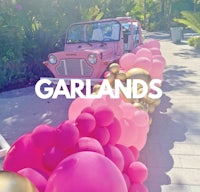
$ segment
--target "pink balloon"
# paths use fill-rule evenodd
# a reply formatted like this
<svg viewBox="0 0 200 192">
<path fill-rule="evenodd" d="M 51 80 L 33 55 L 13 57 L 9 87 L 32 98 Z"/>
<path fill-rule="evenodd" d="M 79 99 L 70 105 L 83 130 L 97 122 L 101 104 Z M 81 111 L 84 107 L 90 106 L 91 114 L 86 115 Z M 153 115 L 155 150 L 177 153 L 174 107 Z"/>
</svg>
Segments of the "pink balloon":
<svg viewBox="0 0 200 192">
<path fill-rule="evenodd" d="M 163 62 L 164 67 L 166 65 L 166 61 L 164 57 L 161 55 L 153 55 L 153 60 L 156 59 L 154 60 L 159 60 L 162 64 Z"/>
<path fill-rule="evenodd" d="M 117 168 L 118 167 L 120 171 L 123 171 L 124 167 L 124 158 L 120 150 L 116 147 L 112 145 L 106 145 L 104 148 L 105 156 L 109 158 L 112 162 L 116 164 Z"/>
<path fill-rule="evenodd" d="M 106 145 L 109 141 L 110 139 L 110 134 L 107 128 L 105 127 L 99 127 L 95 129 L 92 135 L 93 135 L 93 137 L 99 141 L 102 146 Z"/>
<path fill-rule="evenodd" d="M 101 145 L 96 139 L 88 137 L 82 137 L 79 139 L 78 146 L 78 151 L 91 151 L 102 154 L 103 155 L 104 155 L 104 151 L 102 146 Z"/>
<path fill-rule="evenodd" d="M 126 54 L 122 55 L 119 61 L 119 63 L 122 69 L 124 69 L 126 71 L 132 68 L 133 68 L 133 64 L 135 61 L 137 57 L 136 56 L 134 53 L 124 53 Z"/>
<path fill-rule="evenodd" d="M 136 161 L 135 160 L 134 156 L 131 150 L 127 147 L 123 145 L 117 144 L 116 146 L 121 152 L 124 158 L 124 171 L 126 171 L 132 162 Z"/>
<path fill-rule="evenodd" d="M 120 107 L 120 106 L 115 105 L 117 106 L 112 105 L 108 107 L 113 111 L 114 115 L 117 119 L 121 119 L 122 115 L 123 117 L 123 112 L 121 108 Z"/>
<path fill-rule="evenodd" d="M 134 161 L 136 162 L 132 162 L 129 167 L 127 171 L 127 173 L 131 181 L 137 183 L 143 183 L 147 178 L 148 174 L 148 170 L 146 166 L 142 163 L 138 161 Z"/>
<path fill-rule="evenodd" d="M 100 126 L 106 126 L 110 125 L 113 121 L 114 115 L 113 111 L 108 107 L 106 106 L 102 106 L 98 108 L 97 108 L 94 113 L 94 116 L 96 120 L 97 125 Z"/>
<path fill-rule="evenodd" d="M 118 119 L 114 117 L 113 122 L 108 126 L 107 127 L 110 134 L 110 137 L 109 144 L 111 144 L 115 145 L 118 141 L 121 135 L 121 127 L 120 123 Z"/>
<path fill-rule="evenodd" d="M 25 168 L 20 170 L 19 169 L 18 173 L 23 176 L 24 176 L 30 180 L 35 186 L 38 190 L 38 192 L 44 192 L 47 184 L 47 179 L 40 173 L 34 169 L 30 168 Z"/>
<path fill-rule="evenodd" d="M 91 107 L 86 107 L 80 112 L 82 113 L 87 112 L 85 113 L 89 113 L 93 115 L 94 113 L 94 109 Z"/>
<path fill-rule="evenodd" d="M 49 178 L 45 192 L 52 192 L 52 190 L 60 192 L 93 192 L 91 191 L 100 192 L 127 192 L 126 184 L 122 175 L 119 169 L 107 158 L 97 153 L 91 152 L 81 152 L 72 155 L 68 157 L 60 163 Z"/>
<path fill-rule="evenodd" d="M 92 114 L 84 112 L 85 113 L 81 113 L 77 118 L 76 121 L 76 125 L 79 130 L 81 135 L 83 136 L 87 136 L 94 130 L 96 126 L 96 122 L 95 118 Z"/>
<path fill-rule="evenodd" d="M 139 183 L 135 183 L 131 185 L 129 191 L 130 192 L 149 192 L 148 188 L 144 185 Z"/>
<path fill-rule="evenodd" d="M 129 191 L 130 185 L 131 187 L 131 182 L 127 174 L 123 173 L 124 180 L 125 180 L 128 191 Z"/>
<path fill-rule="evenodd" d="M 141 68 L 149 72 L 150 72 L 151 68 L 152 68 L 152 64 L 150 59 L 146 57 L 138 57 L 135 62 L 133 67 L 136 68 Z"/>
<path fill-rule="evenodd" d="M 151 51 L 153 55 L 161 55 L 161 52 L 159 48 L 150 48 L 150 52 Z"/>
<path fill-rule="evenodd" d="M 98 108 L 103 106 L 107 106 L 107 103 L 105 99 L 105 96 L 103 96 L 103 97 L 98 99 L 94 99 L 91 105 L 91 106 L 94 110 L 98 109 Z"/>
<path fill-rule="evenodd" d="M 135 111 L 134 114 L 134 122 L 136 126 L 144 127 L 149 125 L 149 116 L 147 112 L 142 110 L 137 110 L 139 111 Z"/>
<path fill-rule="evenodd" d="M 119 106 L 121 104 L 122 100 L 121 98 L 110 98 L 110 97 L 108 94 L 105 98 L 105 99 L 107 103 L 107 105 L 112 106 Z"/>
<path fill-rule="evenodd" d="M 50 126 L 45 124 L 40 124 L 42 125 L 38 125 L 33 131 L 31 137 L 33 142 L 36 146 L 37 147 L 43 150 L 44 150 L 49 147 L 53 146 L 55 143 L 55 139 L 56 133 L 55 128 L 54 128 Z"/>
<path fill-rule="evenodd" d="M 142 48 L 138 50 L 136 54 L 137 58 L 140 57 L 145 57 L 149 59 L 150 61 L 152 58 L 152 53 L 149 49 L 145 48 Z"/>
<path fill-rule="evenodd" d="M 79 131 L 78 129 L 71 121 L 67 120 L 68 121 L 64 121 L 61 125 L 56 128 L 56 146 L 57 146 L 64 150 L 65 149 L 74 147 L 77 143 L 79 139 Z"/>
<path fill-rule="evenodd" d="M 158 76 L 162 74 L 165 66 L 164 63 L 163 64 L 160 60 L 156 59 L 153 59 L 153 63 L 150 73 L 152 76 Z"/>
<path fill-rule="evenodd" d="M 120 144 L 124 145 L 129 147 L 129 146 L 133 145 L 133 143 L 137 140 L 138 134 L 138 130 L 137 126 L 135 126 L 132 121 L 125 118 L 123 118 L 120 120 L 121 130 L 121 134 L 119 139 L 117 143 Z"/>
<path fill-rule="evenodd" d="M 160 49 L 160 42 L 158 40 L 154 39 L 150 39 L 144 43 L 144 47 L 149 48 L 149 49 L 152 48 L 156 48 Z"/>
<path fill-rule="evenodd" d="M 71 120 L 75 120 L 77 117 L 85 107 L 87 107 L 91 106 L 91 104 L 93 101 L 93 99 L 86 99 L 78 97 L 78 98 L 73 101 L 70 106 L 68 112 L 68 119 Z"/>
<path fill-rule="evenodd" d="M 48 149 L 44 152 L 42 160 L 43 164 L 49 171 L 53 171 L 55 168 L 67 155 L 64 151 L 57 147 L 52 147 Z"/>
<path fill-rule="evenodd" d="M 32 168 L 38 170 L 47 174 L 49 174 L 49 171 L 46 170 L 42 164 L 42 152 L 36 147 L 32 141 L 31 136 L 31 134 L 27 134 L 22 136 L 18 139 L 15 142 L 11 147 L 6 156 L 4 160 L 3 167 L 4 170 L 16 172 L 22 169 L 27 167 Z"/>
<path fill-rule="evenodd" d="M 121 102 L 120 108 L 121 108 L 123 113 L 123 117 L 124 117 L 131 120 L 132 119 L 133 119 L 134 112 L 138 110 L 138 109 L 134 107 L 131 103 L 127 103 L 123 102 L 122 104 Z"/>
<path fill-rule="evenodd" d="M 139 130 L 139 133 L 137 138 L 132 144 L 133 146 L 137 148 L 138 151 L 141 151 L 145 145 L 146 143 L 147 138 L 147 134 L 146 131 L 142 130 Z"/>
<path fill-rule="evenodd" d="M 136 161 L 137 160 L 138 160 L 140 154 L 139 153 L 138 149 L 136 147 L 132 146 L 129 147 L 129 148 L 133 154 Z"/>
</svg>

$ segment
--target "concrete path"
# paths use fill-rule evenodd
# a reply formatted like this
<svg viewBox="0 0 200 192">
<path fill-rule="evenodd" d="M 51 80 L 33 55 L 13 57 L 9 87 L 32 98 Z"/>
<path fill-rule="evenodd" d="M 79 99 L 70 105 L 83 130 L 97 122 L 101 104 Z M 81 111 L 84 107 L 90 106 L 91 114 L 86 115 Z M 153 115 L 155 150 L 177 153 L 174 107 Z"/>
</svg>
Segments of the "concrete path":
<svg viewBox="0 0 200 192">
<path fill-rule="evenodd" d="M 147 143 L 141 154 L 141 159 L 147 166 L 149 170 L 149 176 L 146 184 L 151 192 L 200 192 L 200 54 L 187 45 L 185 41 L 177 45 L 172 43 L 168 34 L 160 33 L 151 33 L 148 37 L 160 39 L 161 45 L 161 50 L 164 57 L 166 58 L 167 64 L 164 75 L 163 91 L 164 93 L 161 103 L 153 115 L 153 123 L 150 130 Z M 34 87 L 27 88 L 0 93 L 0 132 L 11 145 L 20 135 L 31 131 L 36 126 L 42 123 L 51 123 L 54 127 L 66 119 L 68 107 L 71 101 L 64 98 L 56 100 L 41 100 L 35 94 Z"/>
<path fill-rule="evenodd" d="M 149 170 L 149 176 L 146 184 L 148 187 L 150 192 L 200 192 L 200 52 L 195 51 L 194 49 L 186 44 L 186 39 L 179 44 L 172 43 L 168 34 L 160 33 L 153 33 L 148 36 L 160 39 L 162 53 L 165 58 L 167 63 L 164 75 L 164 81 L 162 89 L 164 93 L 161 103 L 153 115 L 153 123 L 150 130 L 147 143 L 141 154 L 141 159 L 147 166 Z"/>
</svg>

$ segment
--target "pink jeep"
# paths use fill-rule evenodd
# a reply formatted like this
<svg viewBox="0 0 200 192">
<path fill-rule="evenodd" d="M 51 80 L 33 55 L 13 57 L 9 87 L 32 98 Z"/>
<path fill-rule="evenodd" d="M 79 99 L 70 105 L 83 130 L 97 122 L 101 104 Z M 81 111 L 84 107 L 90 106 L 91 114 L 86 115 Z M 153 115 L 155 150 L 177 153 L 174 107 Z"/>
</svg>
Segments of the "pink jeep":
<svg viewBox="0 0 200 192">
<path fill-rule="evenodd" d="M 118 17 L 120 18 L 107 19 L 96 21 L 92 21 L 72 24 L 69 28 L 67 32 L 65 43 L 64 51 L 49 54 L 48 61 L 43 62 L 49 69 L 53 74 L 55 78 L 66 78 L 93 79 L 100 78 L 106 69 L 110 64 L 114 62 L 118 62 L 120 57 L 125 53 L 133 51 L 135 47 L 142 43 L 141 26 L 139 22 L 128 17 Z"/>
</svg>

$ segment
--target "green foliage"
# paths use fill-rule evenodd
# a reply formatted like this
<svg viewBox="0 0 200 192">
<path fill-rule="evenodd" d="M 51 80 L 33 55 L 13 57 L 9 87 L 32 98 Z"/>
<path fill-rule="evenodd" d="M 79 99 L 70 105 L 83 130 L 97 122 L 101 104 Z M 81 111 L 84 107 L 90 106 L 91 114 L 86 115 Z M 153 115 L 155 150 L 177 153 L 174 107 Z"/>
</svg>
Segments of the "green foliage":
<svg viewBox="0 0 200 192">
<path fill-rule="evenodd" d="M 190 39 L 189 37 L 188 43 L 189 45 L 194 47 L 199 50 L 200 50 L 200 37 L 191 37 Z"/>
<path fill-rule="evenodd" d="M 185 25 L 189 28 L 190 28 L 199 34 L 200 34 L 200 12 L 196 12 L 182 11 L 181 13 L 183 18 L 178 19 L 174 19 L 176 22 L 181 23 Z"/>
</svg>

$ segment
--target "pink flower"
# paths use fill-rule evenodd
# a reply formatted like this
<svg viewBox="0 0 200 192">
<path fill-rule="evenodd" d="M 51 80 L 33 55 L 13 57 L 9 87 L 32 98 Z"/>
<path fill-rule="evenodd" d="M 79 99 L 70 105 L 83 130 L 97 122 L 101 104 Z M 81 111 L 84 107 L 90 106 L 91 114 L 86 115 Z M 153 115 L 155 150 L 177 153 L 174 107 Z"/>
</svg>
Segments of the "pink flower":
<svg viewBox="0 0 200 192">
<path fill-rule="evenodd" d="M 16 4 L 16 9 L 19 11 L 21 11 L 23 8 L 21 4 Z"/>
</svg>

